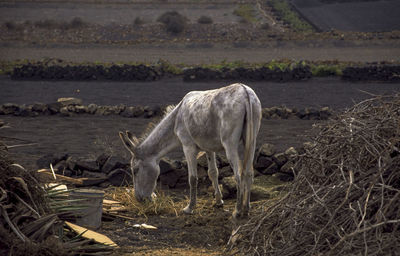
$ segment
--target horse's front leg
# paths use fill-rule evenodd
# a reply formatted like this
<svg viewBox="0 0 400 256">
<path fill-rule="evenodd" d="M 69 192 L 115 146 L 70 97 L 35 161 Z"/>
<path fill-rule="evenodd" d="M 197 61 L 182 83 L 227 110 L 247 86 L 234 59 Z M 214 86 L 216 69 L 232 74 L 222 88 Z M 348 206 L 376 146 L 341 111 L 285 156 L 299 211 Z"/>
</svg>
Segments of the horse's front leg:
<svg viewBox="0 0 400 256">
<path fill-rule="evenodd" d="M 196 156 L 197 150 L 196 146 L 183 146 L 183 148 L 184 154 L 188 164 L 188 177 L 190 188 L 190 200 L 188 205 L 183 209 L 184 213 L 188 214 L 192 214 L 195 206 L 196 205 L 197 195 L 197 186 L 198 182 L 197 167 L 197 161 Z"/>
</svg>

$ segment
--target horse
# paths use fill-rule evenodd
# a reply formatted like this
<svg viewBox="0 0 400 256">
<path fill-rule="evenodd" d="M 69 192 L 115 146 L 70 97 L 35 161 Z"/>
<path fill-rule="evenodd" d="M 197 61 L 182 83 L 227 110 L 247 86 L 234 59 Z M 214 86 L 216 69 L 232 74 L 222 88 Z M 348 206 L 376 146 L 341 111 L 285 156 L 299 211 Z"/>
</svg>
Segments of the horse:
<svg viewBox="0 0 400 256">
<path fill-rule="evenodd" d="M 261 115 L 261 104 L 255 92 L 249 87 L 239 82 L 219 89 L 200 91 L 192 91 L 186 94 L 178 105 L 169 109 L 161 120 L 148 135 L 139 139 L 128 132 L 118 132 L 123 144 L 131 154 L 131 169 L 133 177 L 135 196 L 138 201 L 150 200 L 156 186 L 156 182 L 160 172 L 159 159 L 176 147 L 182 146 L 188 166 L 188 177 L 190 189 L 190 199 L 188 204 L 182 211 L 188 214 L 192 214 L 196 204 L 198 178 L 197 173 L 197 161 L 196 157 L 199 151 L 205 151 L 208 163 L 208 174 L 215 192 L 215 205 L 220 207 L 224 204 L 218 181 L 218 171 L 216 163 L 216 152 L 225 151 L 228 160 L 234 172 L 237 190 L 237 200 L 233 214 L 234 218 L 248 216 L 250 207 L 250 191 L 254 176 L 253 165 L 256 143 L 256 138 L 260 127 Z M 238 155 L 243 150 L 243 161 Z M 238 150 L 243 145 L 243 149 Z"/>
</svg>

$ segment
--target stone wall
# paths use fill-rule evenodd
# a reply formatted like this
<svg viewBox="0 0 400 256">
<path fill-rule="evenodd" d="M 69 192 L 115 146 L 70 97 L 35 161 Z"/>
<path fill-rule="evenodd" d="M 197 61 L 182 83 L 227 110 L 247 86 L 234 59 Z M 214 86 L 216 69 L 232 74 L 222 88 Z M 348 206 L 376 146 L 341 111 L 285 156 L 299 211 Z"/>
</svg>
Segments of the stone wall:
<svg viewBox="0 0 400 256">
<path fill-rule="evenodd" d="M 83 105 L 82 100 L 75 98 L 60 98 L 57 102 L 45 104 L 46 103 L 38 103 L 27 105 L 21 105 L 10 103 L 0 105 L 0 115 L 26 116 L 31 117 L 46 115 L 72 116 L 79 115 L 96 115 L 100 116 L 119 115 L 123 117 L 132 118 L 142 117 L 146 118 L 159 117 L 163 115 L 165 107 L 133 106 L 127 106 L 123 104 L 114 106 L 103 106 L 95 104 Z M 264 119 L 292 119 L 315 120 L 327 120 L 333 113 L 333 111 L 327 107 L 318 109 L 312 108 L 306 108 L 302 109 L 290 108 L 283 106 L 278 107 L 262 108 L 262 115 Z"/>
</svg>

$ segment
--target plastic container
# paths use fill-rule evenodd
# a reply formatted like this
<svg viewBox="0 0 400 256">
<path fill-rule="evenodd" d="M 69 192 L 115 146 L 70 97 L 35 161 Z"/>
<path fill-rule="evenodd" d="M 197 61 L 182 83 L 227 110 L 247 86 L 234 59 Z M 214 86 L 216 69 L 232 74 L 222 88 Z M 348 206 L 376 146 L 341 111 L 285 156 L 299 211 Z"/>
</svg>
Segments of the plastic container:
<svg viewBox="0 0 400 256">
<path fill-rule="evenodd" d="M 75 205 L 84 206 L 86 208 L 78 210 L 74 212 L 76 217 L 76 224 L 85 227 L 89 229 L 97 229 L 101 227 L 102 211 L 103 199 L 104 195 L 104 191 L 100 190 L 88 189 L 78 189 L 71 191 L 70 196 L 69 194 L 70 199 L 81 199 L 73 204 Z"/>
</svg>

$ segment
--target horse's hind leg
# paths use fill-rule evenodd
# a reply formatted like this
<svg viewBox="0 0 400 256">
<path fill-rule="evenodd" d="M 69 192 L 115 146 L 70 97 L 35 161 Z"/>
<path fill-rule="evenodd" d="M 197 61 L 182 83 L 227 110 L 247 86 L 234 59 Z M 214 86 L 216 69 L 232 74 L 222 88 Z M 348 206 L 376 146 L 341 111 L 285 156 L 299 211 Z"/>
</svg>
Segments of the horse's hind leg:
<svg viewBox="0 0 400 256">
<path fill-rule="evenodd" d="M 187 161 L 188 165 L 190 192 L 190 200 L 188 205 L 183 209 L 184 213 L 188 214 L 192 214 L 194 208 L 196 204 L 197 196 L 197 185 L 198 181 L 197 168 L 197 162 L 196 157 L 197 149 L 195 145 L 187 146 L 188 145 L 183 145 L 183 149 L 185 157 Z"/>
<path fill-rule="evenodd" d="M 215 206 L 219 207 L 223 205 L 222 194 L 220 190 L 220 188 L 218 184 L 218 169 L 216 163 L 216 156 L 215 152 L 206 152 L 208 163 L 208 175 L 212 183 L 213 189 L 214 187 L 216 203 Z"/>
</svg>

